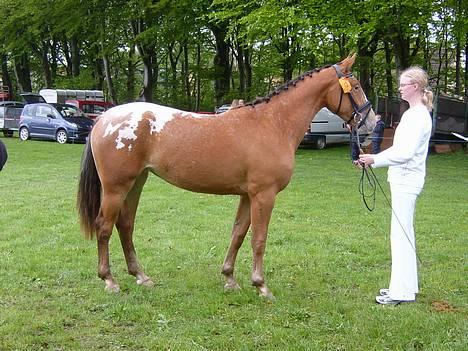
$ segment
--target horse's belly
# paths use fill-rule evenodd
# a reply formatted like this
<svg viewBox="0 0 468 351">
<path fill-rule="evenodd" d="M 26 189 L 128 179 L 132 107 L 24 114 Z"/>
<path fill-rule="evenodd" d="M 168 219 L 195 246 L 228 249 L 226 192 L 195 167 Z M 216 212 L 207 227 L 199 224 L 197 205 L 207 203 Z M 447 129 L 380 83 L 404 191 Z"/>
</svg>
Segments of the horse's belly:
<svg viewBox="0 0 468 351">
<path fill-rule="evenodd" d="M 244 194 L 247 190 L 246 179 L 240 171 L 234 167 L 219 167 L 215 164 L 199 163 L 201 162 L 193 160 L 185 162 L 163 163 L 152 167 L 152 172 L 159 177 L 176 186 L 190 191 L 215 194 Z"/>
</svg>

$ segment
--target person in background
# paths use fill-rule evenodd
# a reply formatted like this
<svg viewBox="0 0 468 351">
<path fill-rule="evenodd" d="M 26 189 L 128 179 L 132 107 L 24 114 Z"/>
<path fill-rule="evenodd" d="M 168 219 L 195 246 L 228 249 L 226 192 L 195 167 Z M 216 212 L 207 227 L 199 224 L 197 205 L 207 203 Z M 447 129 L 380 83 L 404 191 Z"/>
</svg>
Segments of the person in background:
<svg viewBox="0 0 468 351">
<path fill-rule="evenodd" d="M 2 170 L 8 158 L 8 155 L 6 147 L 2 141 L 0 139 L 0 171 Z"/>
<path fill-rule="evenodd" d="M 373 128 L 372 137 L 372 154 L 378 154 L 381 150 L 381 146 L 383 139 L 385 124 L 383 120 L 381 119 L 381 115 L 377 114 L 376 115 L 376 124 L 374 130 Z"/>
<path fill-rule="evenodd" d="M 366 139 L 365 135 L 359 135 L 359 144 L 357 141 L 357 134 L 353 130 L 349 124 L 346 125 L 346 126 L 350 133 L 350 143 L 351 159 L 354 165 L 358 166 L 359 168 L 359 164 L 358 162 L 360 153 L 362 152 L 361 148 L 367 147 L 368 143 Z"/>
<path fill-rule="evenodd" d="M 399 90 L 402 99 L 409 103 L 409 109 L 403 113 L 399 124 L 395 131 L 393 146 L 377 154 L 361 154 L 359 160 L 361 167 L 389 167 L 387 180 L 390 184 L 392 208 L 391 229 L 391 274 L 389 288 L 380 289 L 376 302 L 380 304 L 398 304 L 402 302 L 414 302 L 419 291 L 418 284 L 417 259 L 413 223 L 416 200 L 423 188 L 426 170 L 426 160 L 432 125 L 431 114 L 433 95 L 428 86 L 428 77 L 426 72 L 418 67 L 410 67 L 401 73 L 400 78 Z"/>
</svg>

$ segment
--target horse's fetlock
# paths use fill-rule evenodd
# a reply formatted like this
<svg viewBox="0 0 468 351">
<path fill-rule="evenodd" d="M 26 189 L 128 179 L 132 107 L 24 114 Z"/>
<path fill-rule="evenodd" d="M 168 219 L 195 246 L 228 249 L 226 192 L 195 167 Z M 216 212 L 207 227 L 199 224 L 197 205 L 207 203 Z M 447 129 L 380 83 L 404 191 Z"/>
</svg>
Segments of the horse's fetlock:
<svg viewBox="0 0 468 351">
<path fill-rule="evenodd" d="M 256 287 L 260 287 L 264 285 L 264 278 L 258 275 L 253 275 L 251 281 L 252 281 L 252 285 Z"/>
<path fill-rule="evenodd" d="M 103 280 L 104 280 L 108 279 L 111 274 L 110 275 L 110 270 L 98 270 L 98 277 Z"/>
<path fill-rule="evenodd" d="M 226 265 L 222 267 L 222 274 L 226 276 L 231 276 L 233 274 L 234 268 L 235 267 L 228 265 Z"/>
</svg>

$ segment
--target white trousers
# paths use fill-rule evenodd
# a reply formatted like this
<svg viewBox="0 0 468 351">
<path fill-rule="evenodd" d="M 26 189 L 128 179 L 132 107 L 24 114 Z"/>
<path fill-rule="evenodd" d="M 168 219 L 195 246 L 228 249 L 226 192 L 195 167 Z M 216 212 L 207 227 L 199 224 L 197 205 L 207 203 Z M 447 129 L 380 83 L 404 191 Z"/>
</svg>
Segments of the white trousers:
<svg viewBox="0 0 468 351">
<path fill-rule="evenodd" d="M 416 200 L 422 189 L 410 187 L 390 183 L 393 214 L 392 215 L 391 224 L 391 237 L 390 235 L 392 264 L 389 291 L 389 297 L 396 300 L 410 301 L 414 300 L 418 291 L 418 282 L 417 261 L 414 230 L 413 223 Z"/>
</svg>

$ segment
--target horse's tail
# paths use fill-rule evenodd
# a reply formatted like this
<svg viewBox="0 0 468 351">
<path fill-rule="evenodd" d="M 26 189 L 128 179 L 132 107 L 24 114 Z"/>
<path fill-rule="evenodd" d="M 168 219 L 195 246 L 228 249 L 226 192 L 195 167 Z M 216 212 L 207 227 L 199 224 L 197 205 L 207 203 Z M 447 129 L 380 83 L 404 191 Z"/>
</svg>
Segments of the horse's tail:
<svg viewBox="0 0 468 351">
<path fill-rule="evenodd" d="M 83 231 L 85 238 L 92 239 L 96 231 L 96 226 L 95 221 L 99 213 L 101 200 L 101 182 L 98 175 L 90 143 L 90 141 L 88 141 L 84 150 L 81 163 L 81 168 L 77 198 L 77 208 L 79 213 L 81 230 Z"/>
</svg>

